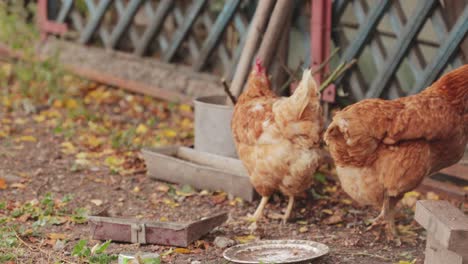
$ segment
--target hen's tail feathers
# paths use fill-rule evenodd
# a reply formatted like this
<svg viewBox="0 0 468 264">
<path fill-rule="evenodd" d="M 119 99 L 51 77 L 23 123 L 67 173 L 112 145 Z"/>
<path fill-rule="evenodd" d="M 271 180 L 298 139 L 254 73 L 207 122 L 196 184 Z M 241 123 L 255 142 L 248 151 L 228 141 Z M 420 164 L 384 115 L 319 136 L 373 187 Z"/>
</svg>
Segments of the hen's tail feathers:
<svg viewBox="0 0 468 264">
<path fill-rule="evenodd" d="M 430 86 L 427 90 L 428 92 L 435 91 L 440 92 L 448 96 L 451 100 L 458 101 L 462 104 L 466 104 L 468 96 L 468 64 L 466 64 L 444 75 L 437 81 Z"/>
<path fill-rule="evenodd" d="M 318 99 L 318 86 L 313 77 L 309 68 L 303 72 L 303 76 L 298 86 L 292 95 L 287 99 L 295 109 L 294 114 L 295 118 L 300 119 L 303 113 L 310 101 L 314 99 L 314 97 Z"/>
</svg>

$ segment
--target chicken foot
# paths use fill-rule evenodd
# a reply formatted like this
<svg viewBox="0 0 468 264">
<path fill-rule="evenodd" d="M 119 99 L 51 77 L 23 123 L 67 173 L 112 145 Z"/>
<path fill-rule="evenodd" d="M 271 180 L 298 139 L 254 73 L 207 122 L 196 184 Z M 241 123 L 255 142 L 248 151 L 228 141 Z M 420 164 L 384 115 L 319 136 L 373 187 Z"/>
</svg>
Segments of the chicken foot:
<svg viewBox="0 0 468 264">
<path fill-rule="evenodd" d="M 293 208 L 294 202 L 294 196 L 289 196 L 289 199 L 285 214 L 284 215 L 282 220 L 282 224 L 286 224 L 286 223 L 290 216 Z"/>
<path fill-rule="evenodd" d="M 258 207 L 257 208 L 252 218 L 253 221 L 256 221 L 263 216 L 263 211 L 269 199 L 269 196 L 263 196 Z"/>
<path fill-rule="evenodd" d="M 371 226 L 367 228 L 367 232 L 378 225 L 386 225 L 387 229 L 386 231 L 387 239 L 391 241 L 398 235 L 396 230 L 394 216 L 395 218 L 395 207 L 400 198 L 396 197 L 390 197 L 386 192 L 384 195 L 384 199 L 381 212 L 372 222 Z"/>
</svg>

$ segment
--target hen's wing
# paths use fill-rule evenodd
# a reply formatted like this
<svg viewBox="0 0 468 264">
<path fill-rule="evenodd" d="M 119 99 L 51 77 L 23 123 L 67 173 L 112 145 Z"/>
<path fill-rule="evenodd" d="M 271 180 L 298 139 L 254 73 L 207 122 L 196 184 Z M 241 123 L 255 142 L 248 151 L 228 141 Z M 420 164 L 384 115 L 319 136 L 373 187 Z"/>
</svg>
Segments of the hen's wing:
<svg viewBox="0 0 468 264">
<path fill-rule="evenodd" d="M 393 144 L 402 141 L 422 139 L 430 141 L 445 139 L 457 133 L 458 128 L 462 128 L 463 118 L 447 101 L 440 97 L 432 96 L 426 96 L 422 94 L 418 96 L 403 98 L 400 101 L 404 104 L 404 108 L 396 115 L 389 128 L 386 137 L 382 140 L 386 144 Z"/>
</svg>

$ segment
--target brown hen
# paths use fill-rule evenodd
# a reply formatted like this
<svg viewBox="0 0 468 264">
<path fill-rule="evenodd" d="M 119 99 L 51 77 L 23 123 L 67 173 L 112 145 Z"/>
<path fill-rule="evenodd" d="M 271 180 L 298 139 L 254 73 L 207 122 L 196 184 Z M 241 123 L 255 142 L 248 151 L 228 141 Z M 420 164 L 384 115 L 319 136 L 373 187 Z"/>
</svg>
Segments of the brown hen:
<svg viewBox="0 0 468 264">
<path fill-rule="evenodd" d="M 324 136 L 330 152 L 335 161 L 338 175 L 343 189 L 354 199 L 361 204 L 382 207 L 380 215 L 375 219 L 374 224 L 385 223 L 391 232 L 390 237 L 396 234 L 394 222 L 394 207 L 406 192 L 413 190 L 420 184 L 423 178 L 458 162 L 463 157 L 468 137 L 468 64 L 445 75 L 421 93 L 415 95 L 393 100 L 367 99 L 347 107 L 335 115 Z"/>
<path fill-rule="evenodd" d="M 310 74 L 310 70 L 306 70 L 300 83 L 293 95 L 287 98 L 279 97 L 270 89 L 270 84 L 265 72 L 258 60 L 255 68 L 250 74 L 247 88 L 239 98 L 234 110 L 232 122 L 232 130 L 238 154 L 250 176 L 251 181 L 256 191 L 263 197 L 253 217 L 256 221 L 260 217 L 269 198 L 274 191 L 278 190 L 289 197 L 288 207 L 283 218 L 283 223 L 287 221 L 292 211 L 295 196 L 299 195 L 311 186 L 314 172 L 318 169 L 325 160 L 323 152 L 320 148 L 321 135 L 323 128 L 322 111 L 319 99 L 319 93 L 317 85 Z"/>
</svg>

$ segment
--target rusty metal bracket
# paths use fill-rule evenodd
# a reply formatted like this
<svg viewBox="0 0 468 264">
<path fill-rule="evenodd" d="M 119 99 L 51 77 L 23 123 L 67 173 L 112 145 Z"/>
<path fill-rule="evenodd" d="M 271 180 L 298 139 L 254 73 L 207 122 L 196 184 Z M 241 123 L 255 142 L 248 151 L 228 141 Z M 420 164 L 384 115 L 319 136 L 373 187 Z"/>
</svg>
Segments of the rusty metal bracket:
<svg viewBox="0 0 468 264">
<path fill-rule="evenodd" d="M 146 238 L 146 225 L 143 223 L 132 223 L 131 226 L 131 243 L 136 243 L 145 244 L 147 243 Z"/>
</svg>

